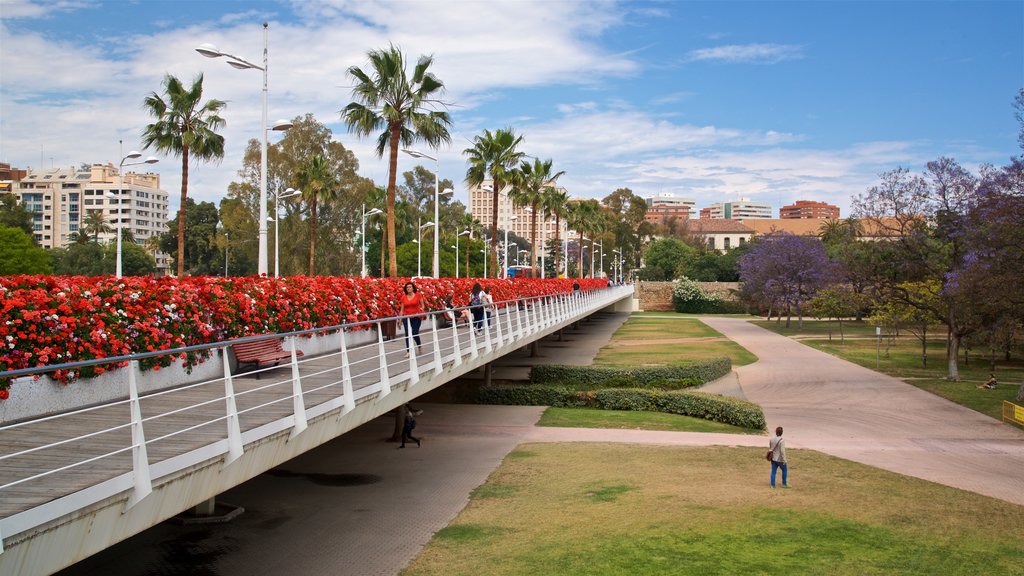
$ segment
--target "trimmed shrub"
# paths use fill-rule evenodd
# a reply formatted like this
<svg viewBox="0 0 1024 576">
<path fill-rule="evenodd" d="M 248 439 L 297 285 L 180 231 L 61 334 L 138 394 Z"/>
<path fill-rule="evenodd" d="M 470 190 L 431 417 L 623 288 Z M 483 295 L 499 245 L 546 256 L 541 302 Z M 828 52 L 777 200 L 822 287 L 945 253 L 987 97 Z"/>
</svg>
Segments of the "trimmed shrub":
<svg viewBox="0 0 1024 576">
<path fill-rule="evenodd" d="M 530 374 L 530 382 L 534 384 L 555 384 L 576 389 L 594 390 L 608 388 L 656 388 L 675 389 L 696 386 L 709 382 L 726 375 L 731 371 L 731 360 L 727 357 L 719 357 L 675 366 L 649 366 L 627 367 L 549 365 L 539 365 L 532 368 Z"/>
<path fill-rule="evenodd" d="M 688 278 L 684 277 L 675 281 L 672 292 L 673 296 L 673 302 L 676 312 L 689 313 L 708 313 L 715 312 L 723 300 L 717 294 L 705 292 L 698 283 Z"/>
<path fill-rule="evenodd" d="M 492 386 L 482 386 L 478 389 L 477 404 L 502 405 L 574 407 L 586 406 L 590 401 L 586 392 L 580 392 L 560 386 L 528 385 Z"/>
</svg>

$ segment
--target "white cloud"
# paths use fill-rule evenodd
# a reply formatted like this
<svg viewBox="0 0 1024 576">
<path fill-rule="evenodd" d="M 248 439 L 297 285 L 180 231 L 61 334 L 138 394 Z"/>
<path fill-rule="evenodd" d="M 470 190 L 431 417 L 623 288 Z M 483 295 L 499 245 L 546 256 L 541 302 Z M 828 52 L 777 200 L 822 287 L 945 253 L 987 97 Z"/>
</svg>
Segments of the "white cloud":
<svg viewBox="0 0 1024 576">
<path fill-rule="evenodd" d="M 689 61 L 720 61 L 730 63 L 775 64 L 788 60 L 803 59 L 803 47 L 792 45 L 768 44 L 747 44 L 745 45 L 728 45 L 691 51 L 688 55 Z"/>
<path fill-rule="evenodd" d="M 45 18 L 54 12 L 71 11 L 94 6 L 94 3 L 83 0 L 59 0 L 48 2 L 34 2 L 30 0 L 0 0 L 0 11 L 5 19 L 24 19 Z"/>
</svg>

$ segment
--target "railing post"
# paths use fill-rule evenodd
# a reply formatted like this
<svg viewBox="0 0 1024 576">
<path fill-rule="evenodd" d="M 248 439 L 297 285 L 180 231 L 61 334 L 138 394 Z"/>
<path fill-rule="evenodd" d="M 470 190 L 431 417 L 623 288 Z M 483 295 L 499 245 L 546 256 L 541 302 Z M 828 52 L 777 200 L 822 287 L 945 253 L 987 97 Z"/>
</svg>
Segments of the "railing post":
<svg viewBox="0 0 1024 576">
<path fill-rule="evenodd" d="M 485 347 L 485 351 L 488 353 L 492 352 L 493 348 L 492 345 L 491 332 L 489 323 L 487 315 L 485 309 L 484 313 Z"/>
<path fill-rule="evenodd" d="M 229 358 L 229 346 L 224 346 L 222 350 L 226 406 L 226 412 L 228 451 L 224 461 L 224 466 L 229 465 L 243 455 L 243 449 L 238 418 L 235 394 L 233 388 L 233 384 Z"/>
<path fill-rule="evenodd" d="M 456 317 L 452 324 L 453 350 L 453 366 L 457 367 L 462 364 L 462 360 L 461 347 L 458 330 L 457 331 L 458 322 Z M 471 325 L 470 328 L 470 335 L 473 331 Z"/>
<path fill-rule="evenodd" d="M 473 359 L 477 358 L 479 354 L 478 351 L 478 344 L 476 338 L 476 331 L 475 324 L 471 324 L 474 322 L 472 319 L 469 331 L 470 349 L 470 358 Z"/>
<path fill-rule="evenodd" d="M 152 492 L 152 485 L 148 455 L 143 425 L 143 420 L 139 399 L 136 375 L 138 370 L 138 363 L 135 359 L 129 362 L 129 394 L 130 400 L 133 464 L 134 488 L 133 492 L 126 504 L 125 509 L 133 507 Z"/>
<path fill-rule="evenodd" d="M 508 341 L 511 345 L 516 339 L 512 322 L 512 312 L 506 305 L 506 332 L 508 335 Z M 518 311 L 518 303 L 514 306 Z"/>
<path fill-rule="evenodd" d="M 391 389 L 390 380 L 388 372 L 387 357 L 382 335 L 382 327 L 379 320 L 377 325 L 378 343 L 378 352 L 380 363 L 380 380 L 379 399 L 390 393 Z"/>
<path fill-rule="evenodd" d="M 301 380 L 296 351 L 296 343 L 294 337 L 290 337 L 292 380 L 292 389 L 294 413 L 294 425 L 289 437 L 295 437 L 307 428 L 307 419 L 304 404 L 303 390 L 301 384 Z"/>
<path fill-rule="evenodd" d="M 517 339 L 522 339 L 524 335 L 524 330 L 521 312 L 520 309 L 520 305 L 525 306 L 525 305 L 521 300 L 517 302 L 515 314 L 516 316 L 517 329 L 516 334 Z"/>
<path fill-rule="evenodd" d="M 534 300 L 532 310 L 533 308 L 533 317 L 531 323 L 533 328 L 532 332 L 535 333 L 541 330 L 540 303 L 540 299 L 538 298 Z"/>
<path fill-rule="evenodd" d="M 346 337 L 344 327 L 339 331 L 341 358 L 343 397 L 343 406 L 339 414 L 339 419 L 346 414 L 354 410 L 355 406 L 354 391 L 351 376 L 351 369 L 347 352 Z"/>
<path fill-rule="evenodd" d="M 442 373 L 443 367 L 442 357 L 440 349 L 440 345 L 438 335 L 438 322 L 439 314 L 435 314 L 433 317 L 432 341 L 433 345 L 434 372 L 436 376 Z"/>
<path fill-rule="evenodd" d="M 503 332 L 501 326 L 500 314 L 499 309 L 495 308 L 494 321 L 496 329 L 496 347 L 500 348 L 504 342 L 504 337 Z"/>
</svg>

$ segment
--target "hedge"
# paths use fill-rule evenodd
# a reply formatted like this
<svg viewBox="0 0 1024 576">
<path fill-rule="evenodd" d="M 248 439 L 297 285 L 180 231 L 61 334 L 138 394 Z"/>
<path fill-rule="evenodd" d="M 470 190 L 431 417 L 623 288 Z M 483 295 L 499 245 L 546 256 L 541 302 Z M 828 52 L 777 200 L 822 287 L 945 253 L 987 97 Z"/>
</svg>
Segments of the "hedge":
<svg viewBox="0 0 1024 576">
<path fill-rule="evenodd" d="M 563 386 L 535 385 L 482 386 L 478 392 L 478 402 L 482 404 L 515 405 L 534 405 L 564 407 L 588 407 L 609 410 L 620 410 L 661 412 L 700 418 L 747 428 L 765 430 L 766 424 L 762 410 L 758 405 L 738 399 L 696 391 L 667 391 L 643 389 L 602 389 L 590 392 L 576 391 Z"/>
<path fill-rule="evenodd" d="M 655 387 L 671 389 L 701 385 L 727 375 L 732 369 L 729 357 L 719 357 L 680 365 L 625 367 L 550 365 L 539 365 L 532 368 L 530 374 L 530 382 L 534 384 L 555 384 L 570 388 L 591 390 L 605 388 L 644 388 Z"/>
</svg>

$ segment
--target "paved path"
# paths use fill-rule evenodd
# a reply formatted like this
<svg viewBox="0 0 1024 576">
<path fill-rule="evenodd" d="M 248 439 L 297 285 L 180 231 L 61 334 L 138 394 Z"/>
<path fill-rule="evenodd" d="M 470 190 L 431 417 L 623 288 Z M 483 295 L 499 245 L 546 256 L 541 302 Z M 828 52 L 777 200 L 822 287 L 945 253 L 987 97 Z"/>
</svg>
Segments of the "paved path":
<svg viewBox="0 0 1024 576">
<path fill-rule="evenodd" d="M 759 362 L 734 369 L 746 398 L 763 406 L 769 428 L 785 426 L 788 447 L 808 448 L 884 469 L 995 497 L 1024 506 L 1024 432 L 900 381 L 821 352 L 740 319 L 707 318 L 703 321 L 758 356 Z"/>
</svg>

